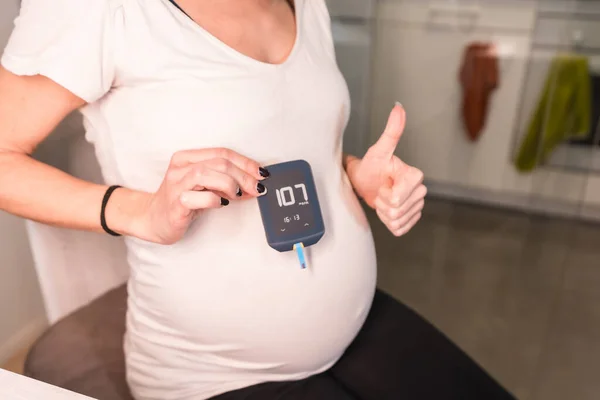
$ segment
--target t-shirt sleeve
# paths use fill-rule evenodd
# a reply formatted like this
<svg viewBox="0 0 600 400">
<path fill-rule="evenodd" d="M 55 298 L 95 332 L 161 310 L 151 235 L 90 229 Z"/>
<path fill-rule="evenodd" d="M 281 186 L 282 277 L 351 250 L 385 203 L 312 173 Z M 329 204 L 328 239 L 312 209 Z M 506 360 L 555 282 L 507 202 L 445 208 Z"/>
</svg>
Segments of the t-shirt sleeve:
<svg viewBox="0 0 600 400">
<path fill-rule="evenodd" d="M 89 103 L 96 101 L 109 91 L 113 83 L 115 72 L 114 46 L 116 42 L 115 33 L 115 24 L 119 7 L 115 0 L 23 0 L 19 14 L 14 22 L 14 27 L 0 61 L 3 67 L 18 75 L 42 75 L 46 76 Z"/>
</svg>

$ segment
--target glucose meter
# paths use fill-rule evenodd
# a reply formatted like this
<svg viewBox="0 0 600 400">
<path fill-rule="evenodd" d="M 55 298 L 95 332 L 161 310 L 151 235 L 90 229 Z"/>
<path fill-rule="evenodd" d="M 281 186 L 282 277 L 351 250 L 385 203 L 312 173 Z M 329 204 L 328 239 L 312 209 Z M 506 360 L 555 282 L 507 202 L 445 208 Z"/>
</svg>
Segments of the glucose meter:
<svg viewBox="0 0 600 400">
<path fill-rule="evenodd" d="M 269 178 L 262 182 L 268 192 L 258 198 L 258 202 L 267 241 L 270 247 L 280 252 L 296 250 L 302 269 L 307 267 L 305 248 L 315 244 L 323 237 L 325 229 L 316 189 L 310 165 L 305 160 L 296 160 L 272 165 L 266 167 L 270 174 Z"/>
</svg>

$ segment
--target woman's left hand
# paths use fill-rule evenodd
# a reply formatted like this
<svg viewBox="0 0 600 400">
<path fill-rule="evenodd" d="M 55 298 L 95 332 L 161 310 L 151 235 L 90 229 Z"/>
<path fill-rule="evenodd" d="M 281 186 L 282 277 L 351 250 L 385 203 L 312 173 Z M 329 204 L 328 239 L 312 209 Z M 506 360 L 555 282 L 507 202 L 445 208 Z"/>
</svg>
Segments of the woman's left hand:
<svg viewBox="0 0 600 400">
<path fill-rule="evenodd" d="M 407 165 L 394 154 L 399 141 L 405 127 L 406 115 L 403 107 L 397 104 L 391 112 L 386 128 L 379 140 L 370 148 L 362 159 L 350 157 L 346 162 L 346 171 L 356 193 L 371 207 L 376 210 L 377 214 L 381 220 L 395 236 L 401 236 L 409 232 L 421 217 L 427 190 L 423 183 L 423 173 L 417 168 Z"/>
</svg>

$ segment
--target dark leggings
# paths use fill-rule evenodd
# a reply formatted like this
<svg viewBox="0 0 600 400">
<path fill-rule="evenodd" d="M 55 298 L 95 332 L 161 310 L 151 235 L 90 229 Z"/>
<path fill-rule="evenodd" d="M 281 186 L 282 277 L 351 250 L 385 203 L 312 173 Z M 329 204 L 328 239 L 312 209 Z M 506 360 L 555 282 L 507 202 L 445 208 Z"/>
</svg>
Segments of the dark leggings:
<svg viewBox="0 0 600 400">
<path fill-rule="evenodd" d="M 433 326 L 413 311 L 384 293 L 377 291 L 372 308 L 366 322 L 358 336 L 335 366 L 325 373 L 299 381 L 266 383 L 246 388 L 215 397 L 213 400 L 472 400 L 514 400 L 515 398 L 503 388 L 476 363 Z"/>
</svg>

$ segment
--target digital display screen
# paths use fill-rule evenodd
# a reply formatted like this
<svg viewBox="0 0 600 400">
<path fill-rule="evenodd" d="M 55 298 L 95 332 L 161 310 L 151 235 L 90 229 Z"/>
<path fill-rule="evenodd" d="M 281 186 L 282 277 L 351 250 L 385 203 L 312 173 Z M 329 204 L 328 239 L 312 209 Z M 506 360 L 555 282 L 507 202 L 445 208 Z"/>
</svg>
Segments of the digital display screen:
<svg viewBox="0 0 600 400">
<path fill-rule="evenodd" d="M 315 221 L 311 204 L 315 199 L 310 199 L 312 191 L 307 190 L 307 178 L 302 170 L 292 169 L 293 170 L 278 171 L 274 173 L 266 180 L 263 183 L 267 189 L 267 193 L 263 196 L 270 214 L 274 230 L 274 234 L 287 236 L 291 235 L 296 236 L 300 236 L 314 228 Z"/>
</svg>

